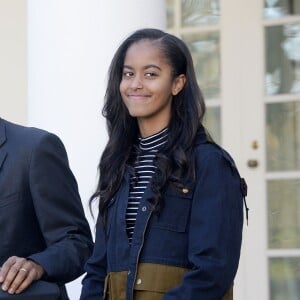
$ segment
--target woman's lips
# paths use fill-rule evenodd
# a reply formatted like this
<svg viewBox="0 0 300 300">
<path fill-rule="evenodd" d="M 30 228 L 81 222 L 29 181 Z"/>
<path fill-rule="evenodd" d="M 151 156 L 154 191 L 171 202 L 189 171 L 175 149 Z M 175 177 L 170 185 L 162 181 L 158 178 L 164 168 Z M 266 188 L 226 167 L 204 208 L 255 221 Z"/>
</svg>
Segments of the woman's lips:
<svg viewBox="0 0 300 300">
<path fill-rule="evenodd" d="M 151 96 L 146 95 L 136 94 L 131 94 L 127 96 L 129 99 L 134 100 L 144 100 L 150 97 Z"/>
</svg>

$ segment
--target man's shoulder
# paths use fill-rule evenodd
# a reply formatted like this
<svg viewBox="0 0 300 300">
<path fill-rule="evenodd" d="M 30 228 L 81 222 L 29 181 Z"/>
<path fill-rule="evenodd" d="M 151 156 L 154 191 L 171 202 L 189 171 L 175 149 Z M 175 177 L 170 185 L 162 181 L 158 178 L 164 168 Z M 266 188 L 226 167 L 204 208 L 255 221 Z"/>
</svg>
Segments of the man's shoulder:
<svg viewBox="0 0 300 300">
<path fill-rule="evenodd" d="M 8 140 L 12 139 L 17 141 L 21 141 L 22 143 L 38 141 L 38 140 L 43 138 L 43 137 L 48 135 L 52 135 L 51 133 L 43 129 L 35 127 L 31 127 L 15 123 L 4 119 L 0 119 L 0 124 L 5 127 L 5 130 L 6 136 Z"/>
</svg>

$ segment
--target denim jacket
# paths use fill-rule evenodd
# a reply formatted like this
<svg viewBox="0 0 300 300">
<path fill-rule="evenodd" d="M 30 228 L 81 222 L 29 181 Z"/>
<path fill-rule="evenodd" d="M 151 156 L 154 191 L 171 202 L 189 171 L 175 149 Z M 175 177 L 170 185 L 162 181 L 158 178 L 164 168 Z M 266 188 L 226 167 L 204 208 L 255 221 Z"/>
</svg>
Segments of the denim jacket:
<svg viewBox="0 0 300 300">
<path fill-rule="evenodd" d="M 81 300 L 103 299 L 105 280 L 108 274 L 126 271 L 127 275 L 125 290 L 127 300 L 135 298 L 135 287 L 142 282 L 137 274 L 140 264 L 149 264 L 178 267 L 187 270 L 178 284 L 163 292 L 162 299 L 167 300 L 183 299 L 198 300 L 218 300 L 222 298 L 232 285 L 238 267 L 242 237 L 243 217 L 243 196 L 241 188 L 241 179 L 233 161 L 227 152 L 220 147 L 207 141 L 204 131 L 198 135 L 195 145 L 196 181 L 192 184 L 183 181 L 183 188 L 178 188 L 169 183 L 163 195 L 164 204 L 160 212 L 154 212 L 150 201 L 153 195 L 150 186 L 146 190 L 140 204 L 131 246 L 128 241 L 125 218 L 129 188 L 130 175 L 127 171 L 119 190 L 111 202 L 108 209 L 108 223 L 104 229 L 101 221 L 97 221 L 95 246 L 93 254 L 86 264 L 87 274 L 83 281 Z M 155 280 L 155 273 L 150 280 L 149 285 Z"/>
</svg>

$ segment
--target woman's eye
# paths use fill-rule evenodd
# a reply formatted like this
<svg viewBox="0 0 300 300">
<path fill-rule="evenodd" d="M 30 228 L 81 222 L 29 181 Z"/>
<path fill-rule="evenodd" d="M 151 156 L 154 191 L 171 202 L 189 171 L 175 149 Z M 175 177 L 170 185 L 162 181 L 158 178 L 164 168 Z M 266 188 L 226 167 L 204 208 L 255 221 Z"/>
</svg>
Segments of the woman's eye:
<svg viewBox="0 0 300 300">
<path fill-rule="evenodd" d="M 123 77 L 132 77 L 133 76 L 133 72 L 132 72 L 127 71 L 123 72 Z"/>
<path fill-rule="evenodd" d="M 155 77 L 156 75 L 156 74 L 152 72 L 149 72 L 145 74 L 145 77 Z"/>
</svg>

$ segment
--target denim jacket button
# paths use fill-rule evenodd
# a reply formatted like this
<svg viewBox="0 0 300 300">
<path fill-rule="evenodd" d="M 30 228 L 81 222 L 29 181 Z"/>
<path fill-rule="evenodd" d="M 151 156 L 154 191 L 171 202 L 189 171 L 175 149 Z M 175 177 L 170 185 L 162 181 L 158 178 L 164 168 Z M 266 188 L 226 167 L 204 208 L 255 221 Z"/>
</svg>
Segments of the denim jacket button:
<svg viewBox="0 0 300 300">
<path fill-rule="evenodd" d="M 189 192 L 189 189 L 187 188 L 183 188 L 182 191 L 184 194 L 185 194 Z"/>
<path fill-rule="evenodd" d="M 142 210 L 144 213 L 147 209 L 147 207 L 145 206 L 144 207 L 143 205 Z"/>
<path fill-rule="evenodd" d="M 131 273 L 130 269 L 127 273 L 129 276 Z"/>
<path fill-rule="evenodd" d="M 136 281 L 136 284 L 139 285 L 143 282 L 142 281 L 139 277 Z"/>
</svg>

